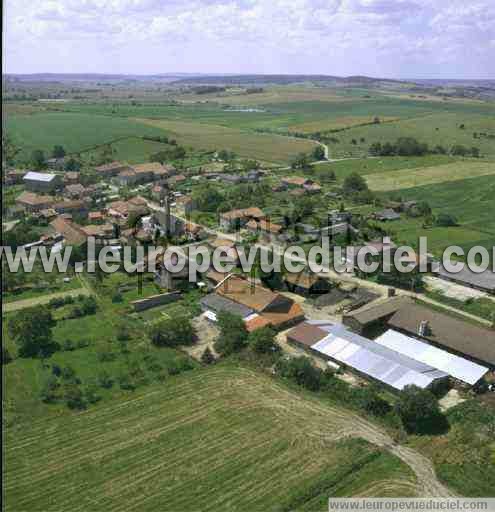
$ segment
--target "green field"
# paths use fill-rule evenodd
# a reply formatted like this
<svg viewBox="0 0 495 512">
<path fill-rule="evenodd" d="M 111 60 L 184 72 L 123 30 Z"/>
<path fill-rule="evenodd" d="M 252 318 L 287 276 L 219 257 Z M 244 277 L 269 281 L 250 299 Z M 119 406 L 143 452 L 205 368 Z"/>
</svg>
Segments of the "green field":
<svg viewBox="0 0 495 512">
<path fill-rule="evenodd" d="M 495 244 L 495 205 L 493 199 L 495 192 L 495 176 L 482 176 L 480 177 L 429 185 L 401 189 L 383 195 L 393 198 L 399 196 L 405 200 L 427 201 L 433 209 L 434 214 L 443 213 L 454 215 L 457 219 L 460 225 L 455 227 L 435 227 L 427 229 L 422 228 L 422 219 L 411 219 L 404 217 L 398 221 L 386 225 L 396 236 L 398 242 L 416 245 L 419 236 L 427 236 L 430 248 L 437 253 L 449 245 L 457 245 L 466 250 L 475 245 L 481 245 L 491 250 Z"/>
<path fill-rule="evenodd" d="M 318 405 L 276 384 L 269 378 L 243 369 L 219 367 L 168 379 L 163 383 L 121 398 L 104 407 L 98 406 L 83 413 L 39 421 L 8 431 L 6 437 L 4 487 L 4 510 L 86 510 L 90 509 L 123 510 L 311 510 L 324 508 L 328 496 L 415 496 L 415 476 L 408 467 L 393 456 L 360 439 L 340 441 L 339 415 L 329 407 Z"/>
<path fill-rule="evenodd" d="M 377 142 L 394 142 L 399 137 L 414 137 L 419 141 L 428 143 L 431 148 L 440 145 L 449 150 L 454 144 L 460 144 L 469 148 L 478 147 L 482 155 L 495 156 L 495 139 L 484 138 L 474 138 L 473 133 L 483 132 L 488 134 L 495 135 L 495 115 L 489 115 L 491 108 L 487 105 L 485 114 L 465 112 L 455 113 L 456 112 L 437 113 L 419 116 L 394 122 L 351 128 L 345 131 L 333 134 L 340 142 L 330 144 L 330 155 L 334 157 L 353 156 L 362 156 L 366 155 L 371 144 Z M 466 124 L 464 129 L 458 128 L 462 124 Z M 353 138 L 358 144 L 352 143 Z"/>
<path fill-rule="evenodd" d="M 62 144 L 68 153 L 75 153 L 89 150 L 94 147 L 120 139 L 145 135 L 166 135 L 163 130 L 122 118 L 99 115 L 76 113 L 41 113 L 28 116 L 22 115 L 8 117 L 6 123 L 7 131 L 21 151 L 16 157 L 20 161 L 28 159 L 33 149 L 43 149 L 48 155 L 55 144 Z"/>
</svg>

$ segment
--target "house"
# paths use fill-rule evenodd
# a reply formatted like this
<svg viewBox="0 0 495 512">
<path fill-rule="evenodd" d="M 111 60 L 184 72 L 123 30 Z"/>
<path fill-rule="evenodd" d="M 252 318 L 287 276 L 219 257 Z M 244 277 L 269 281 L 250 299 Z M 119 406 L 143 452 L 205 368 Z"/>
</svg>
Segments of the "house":
<svg viewBox="0 0 495 512">
<path fill-rule="evenodd" d="M 83 197 L 87 192 L 86 188 L 82 185 L 78 183 L 74 183 L 76 184 L 71 184 L 66 186 L 64 190 L 64 196 L 73 199 L 78 199 Z"/>
<path fill-rule="evenodd" d="M 176 174 L 177 170 L 173 165 L 169 164 L 160 164 L 160 168 L 159 166 L 154 166 L 152 169 L 154 176 L 155 180 L 163 180 L 168 178 Z"/>
<path fill-rule="evenodd" d="M 383 222 L 391 221 L 400 220 L 401 217 L 400 214 L 395 211 L 391 208 L 387 208 L 383 210 L 372 214 L 372 216 L 375 220 Z"/>
<path fill-rule="evenodd" d="M 176 199 L 176 207 L 181 210 L 182 210 L 185 215 L 190 215 L 196 208 L 196 203 L 191 196 L 183 195 L 185 196 L 181 196 Z"/>
<path fill-rule="evenodd" d="M 208 289 L 212 291 L 226 278 L 232 274 L 224 272 L 219 272 L 213 269 L 209 269 L 204 276 L 205 280 L 206 280 L 208 285 Z"/>
<path fill-rule="evenodd" d="M 162 288 L 169 290 L 169 291 L 181 289 L 185 286 L 187 286 L 189 275 L 189 268 L 187 256 L 187 248 L 185 251 L 186 262 L 183 268 L 177 272 L 171 272 L 169 269 L 178 264 L 178 257 L 176 254 L 172 254 L 167 261 L 164 254 L 158 255 L 156 258 L 156 271 L 154 277 L 154 281 Z"/>
<path fill-rule="evenodd" d="M 150 162 L 130 166 L 134 172 L 136 176 L 136 183 L 141 183 L 139 184 L 150 182 L 155 180 L 158 172 L 158 177 L 162 171 L 166 170 L 163 165 L 158 162 Z"/>
<path fill-rule="evenodd" d="M 88 237 L 94 237 L 97 244 L 103 245 L 107 245 L 114 240 L 115 236 L 114 229 L 112 224 L 101 224 L 99 225 L 89 225 L 81 226 L 81 231 Z"/>
<path fill-rule="evenodd" d="M 344 325 L 325 320 L 311 320 L 300 324 L 287 333 L 287 341 L 301 347 L 323 359 L 329 361 L 331 366 L 344 367 L 365 378 L 374 380 L 396 391 L 400 391 L 409 385 L 414 385 L 426 390 L 448 380 L 448 374 L 431 366 L 408 357 L 390 348 L 378 344 L 373 341 L 347 329 Z"/>
<path fill-rule="evenodd" d="M 209 245 L 213 251 L 220 250 L 219 252 L 224 256 L 229 258 L 229 261 L 235 264 L 239 263 L 239 254 L 234 241 L 220 238 L 215 238 L 217 239 L 207 241 Z"/>
<path fill-rule="evenodd" d="M 157 184 L 152 187 L 151 191 L 151 195 L 152 199 L 158 202 L 162 200 L 167 195 L 168 191 L 167 187 L 162 186 L 164 185 Z"/>
<path fill-rule="evenodd" d="M 131 169 L 126 169 L 128 170 L 121 171 L 116 178 L 117 183 L 121 186 L 126 186 L 128 187 L 137 184 L 139 180 L 138 175 Z"/>
<path fill-rule="evenodd" d="M 318 194 L 322 192 L 322 188 L 319 184 L 315 183 L 310 183 L 312 184 L 304 185 L 303 187 L 305 191 L 309 194 Z"/>
<path fill-rule="evenodd" d="M 26 173 L 24 170 L 14 169 L 6 172 L 4 176 L 4 184 L 7 185 L 12 185 L 21 184 L 23 180 L 23 178 Z"/>
<path fill-rule="evenodd" d="M 127 220 L 131 212 L 137 215 L 144 215 L 148 212 L 148 208 L 146 204 L 146 200 L 142 198 L 133 198 L 127 201 L 115 201 L 108 204 L 108 215 L 117 219 L 123 220 Z"/>
<path fill-rule="evenodd" d="M 326 294 L 332 289 L 329 281 L 313 273 L 304 271 L 299 273 L 288 273 L 284 275 L 284 281 L 289 291 L 295 293 L 305 296 L 312 296 Z"/>
<path fill-rule="evenodd" d="M 238 174 L 222 174 L 219 179 L 229 184 L 239 184 L 243 182 L 244 180 L 242 176 Z"/>
<path fill-rule="evenodd" d="M 69 213 L 73 215 L 77 214 L 80 215 L 86 215 L 88 211 L 87 205 L 84 201 L 80 200 L 67 200 L 58 202 L 53 205 L 53 207 L 58 214 Z"/>
<path fill-rule="evenodd" d="M 52 208 L 48 208 L 42 210 L 35 214 L 39 218 L 43 219 L 47 221 L 51 221 L 53 219 L 58 215 L 56 211 Z"/>
<path fill-rule="evenodd" d="M 112 162 L 95 167 L 95 171 L 101 176 L 105 178 L 108 178 L 119 175 L 121 172 L 126 171 L 131 169 L 127 164 L 117 161 Z"/>
<path fill-rule="evenodd" d="M 387 322 L 390 327 L 409 336 L 414 336 L 431 344 L 477 363 L 487 366 L 491 369 L 495 368 L 495 329 L 486 329 L 425 307 L 415 303 L 410 303 L 406 307 L 402 307 L 395 312 Z"/>
<path fill-rule="evenodd" d="M 64 174 L 64 176 L 63 180 L 65 185 L 67 185 L 79 183 L 80 178 L 80 174 L 79 172 L 69 171 Z"/>
<path fill-rule="evenodd" d="M 303 309 L 291 299 L 240 277 L 232 274 L 219 283 L 213 294 L 222 298 L 210 297 L 202 305 L 206 317 L 215 322 L 218 311 L 228 311 L 234 309 L 244 320 L 249 332 L 265 326 L 270 326 L 278 330 L 284 329 L 296 324 L 304 319 Z"/>
<path fill-rule="evenodd" d="M 177 185 L 186 181 L 187 181 L 187 177 L 185 175 L 181 174 L 177 175 L 175 175 L 170 177 L 167 181 L 168 185 L 171 187 L 177 186 Z"/>
<path fill-rule="evenodd" d="M 293 176 L 289 177 L 285 177 L 281 179 L 281 184 L 289 188 L 302 188 L 302 187 L 311 185 L 314 183 L 312 180 L 302 177 L 296 176 Z"/>
<path fill-rule="evenodd" d="M 258 221 L 264 219 L 266 217 L 262 210 L 256 207 L 247 208 L 234 210 L 222 213 L 220 216 L 220 225 L 222 229 L 229 230 L 236 229 L 242 227 L 246 224 L 251 220 L 256 220 Z"/>
<path fill-rule="evenodd" d="M 393 255 L 397 247 L 387 236 L 381 241 L 373 241 L 369 242 L 364 245 L 350 246 L 346 247 L 346 254 L 343 262 L 355 269 L 358 265 L 358 258 L 360 254 L 366 254 L 366 259 L 367 261 L 382 257 L 388 252 L 393 259 Z M 372 255 L 376 252 L 376 256 Z"/>
<path fill-rule="evenodd" d="M 269 241 L 273 241 L 277 240 L 278 235 L 280 235 L 283 229 L 281 225 L 273 223 L 269 221 L 262 219 L 258 221 L 253 219 L 251 219 L 245 226 L 248 230 L 254 234 L 258 234 Z"/>
<path fill-rule="evenodd" d="M 45 163 L 50 169 L 62 169 L 65 163 L 65 159 L 66 158 L 63 157 L 59 158 L 51 158 L 46 160 Z"/>
<path fill-rule="evenodd" d="M 460 272 L 452 273 L 454 272 L 448 272 L 442 265 L 438 265 L 434 271 L 436 276 L 444 280 L 454 282 L 460 285 L 475 289 L 495 296 L 495 273 L 489 269 L 479 273 L 472 272 L 466 265 Z"/>
<path fill-rule="evenodd" d="M 94 211 L 96 212 L 89 212 L 88 215 L 88 221 L 93 224 L 99 224 L 103 222 L 105 218 L 105 214 L 103 212 L 99 211 Z"/>
<path fill-rule="evenodd" d="M 65 244 L 70 245 L 74 245 L 79 246 L 85 243 L 87 236 L 81 228 L 83 227 L 61 216 L 57 216 L 54 220 L 50 222 L 50 225 L 55 232 L 63 237 Z"/>
<path fill-rule="evenodd" d="M 35 193 L 25 191 L 18 196 L 15 201 L 17 205 L 21 207 L 24 212 L 31 213 L 38 212 L 42 210 L 47 209 L 52 207 L 54 203 L 54 199 L 52 196 L 35 194 Z"/>
<path fill-rule="evenodd" d="M 43 173 L 30 171 L 25 174 L 23 178 L 23 182 L 27 190 L 35 192 L 52 192 L 61 187 L 62 183 L 62 180 L 60 175 L 49 173 Z"/>
</svg>

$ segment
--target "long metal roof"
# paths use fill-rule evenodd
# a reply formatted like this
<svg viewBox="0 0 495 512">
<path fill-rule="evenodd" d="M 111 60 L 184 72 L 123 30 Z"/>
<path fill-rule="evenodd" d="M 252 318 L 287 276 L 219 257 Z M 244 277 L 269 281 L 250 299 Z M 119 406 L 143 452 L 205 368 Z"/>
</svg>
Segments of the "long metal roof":
<svg viewBox="0 0 495 512">
<path fill-rule="evenodd" d="M 32 171 L 28 171 L 25 175 L 23 179 L 26 180 L 49 182 L 53 180 L 57 175 L 56 174 L 44 173 L 40 173 Z"/>
<path fill-rule="evenodd" d="M 453 377 L 469 384 L 473 385 L 485 375 L 489 370 L 485 367 L 458 356 L 414 338 L 405 335 L 394 330 L 389 330 L 374 341 L 380 345 L 396 351 L 419 362 L 424 363 L 447 373 Z"/>
<path fill-rule="evenodd" d="M 350 331 L 344 325 L 321 321 L 307 321 L 311 325 L 315 325 L 327 333 L 325 337 L 311 346 L 312 349 L 330 358 L 384 383 L 398 390 L 402 390 L 406 385 L 415 385 L 422 388 L 426 388 L 437 379 L 446 378 L 448 374 L 429 365 L 415 360 L 387 347 L 383 346 Z"/>
</svg>

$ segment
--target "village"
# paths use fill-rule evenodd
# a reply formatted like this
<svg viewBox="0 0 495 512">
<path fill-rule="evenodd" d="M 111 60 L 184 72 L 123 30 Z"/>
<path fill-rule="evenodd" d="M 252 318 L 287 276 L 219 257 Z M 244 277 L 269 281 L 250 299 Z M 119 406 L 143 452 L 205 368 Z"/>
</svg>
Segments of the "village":
<svg viewBox="0 0 495 512">
<path fill-rule="evenodd" d="M 396 393 L 411 385 L 426 389 L 445 389 L 441 403 L 446 408 L 458 404 L 474 393 L 490 394 L 495 384 L 495 342 L 494 319 L 482 318 L 436 301 L 423 294 L 416 281 L 416 273 L 405 282 L 366 278 L 358 269 L 355 255 L 348 262 L 352 271 L 339 275 L 331 270 L 314 273 L 305 268 L 302 272 L 265 275 L 256 269 L 246 276 L 239 267 L 240 254 L 253 245 L 268 252 L 277 252 L 292 244 L 310 247 L 326 237 L 349 248 L 356 256 L 361 247 L 371 247 L 381 258 L 387 252 L 393 255 L 396 245 L 390 238 L 384 243 L 378 235 L 383 232 L 369 228 L 376 221 L 391 223 L 419 205 L 414 201 L 384 203 L 364 216 L 344 207 L 344 198 L 338 190 L 329 191 L 317 181 L 297 174 L 297 169 L 265 170 L 255 163 L 235 173 L 215 154 L 211 164 L 194 169 L 177 168 L 171 163 L 151 162 L 131 165 L 121 161 L 113 161 L 93 167 L 90 180 L 80 171 L 64 171 L 64 158 L 51 158 L 43 171 L 10 169 L 4 175 L 4 185 L 20 191 L 9 213 L 10 231 L 15 232 L 18 223 L 30 223 L 36 226 L 40 239 L 19 246 L 27 249 L 42 246 L 56 252 L 69 245 L 77 248 L 82 255 L 91 236 L 99 248 L 110 247 L 117 253 L 125 246 L 176 245 L 188 250 L 202 243 L 212 251 L 220 248 L 235 268 L 230 272 L 222 273 L 210 268 L 189 282 L 188 265 L 179 274 L 167 271 L 162 252 L 158 257 L 159 267 L 152 276 L 145 275 L 155 283 L 157 293 L 138 298 L 129 304 L 129 315 L 145 310 L 152 323 L 164 315 L 160 307 L 179 300 L 192 289 L 199 290 L 198 303 L 200 312 L 194 319 L 198 339 L 195 345 L 184 349 L 201 361 L 206 350 L 213 359 L 220 357 L 213 346 L 218 335 L 217 318 L 223 312 L 241 318 L 248 333 L 270 327 L 276 334 L 276 341 L 286 357 L 308 356 L 317 367 L 331 371 L 355 387 L 375 382 Z M 458 274 L 449 274 L 428 255 L 429 274 L 423 278 L 437 288 L 447 290 L 456 297 L 482 297 L 495 305 L 495 275 L 489 271 L 479 274 L 465 270 Z M 261 208 L 256 201 L 246 207 L 216 212 L 215 190 L 227 191 L 241 184 L 268 191 L 269 197 L 283 196 L 288 203 L 300 200 L 301 211 L 297 213 L 272 208 L 270 203 Z M 303 205 L 309 198 L 311 211 L 315 206 L 325 212 L 326 222 L 310 224 Z M 7 292 L 16 293 L 16 285 Z"/>
</svg>

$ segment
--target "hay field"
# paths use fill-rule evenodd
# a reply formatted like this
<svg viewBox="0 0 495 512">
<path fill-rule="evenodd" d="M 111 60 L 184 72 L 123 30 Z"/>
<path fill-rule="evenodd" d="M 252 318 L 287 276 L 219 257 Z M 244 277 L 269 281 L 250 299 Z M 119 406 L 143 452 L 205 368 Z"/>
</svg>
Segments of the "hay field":
<svg viewBox="0 0 495 512">
<path fill-rule="evenodd" d="M 495 175 L 495 162 L 486 162 L 480 161 L 466 160 L 448 164 L 422 168 L 403 170 L 392 171 L 372 174 L 367 176 L 367 183 L 371 190 L 379 192 L 387 191 L 391 191 L 436 184 L 457 181 L 484 176 Z"/>
<path fill-rule="evenodd" d="M 161 120 L 136 118 L 132 120 L 147 126 L 162 129 L 171 134 L 181 144 L 199 149 L 212 150 L 228 149 L 245 158 L 253 158 L 272 163 L 286 163 L 298 153 L 311 151 L 316 145 L 310 141 L 269 134 L 262 134 L 247 132 L 238 129 L 215 125 L 175 120 Z"/>
<path fill-rule="evenodd" d="M 267 377 L 243 368 L 216 367 L 169 379 L 164 383 L 81 413 L 38 421 L 7 431 L 5 449 L 4 510 L 127 510 L 274 510 L 323 509 L 329 495 L 416 496 L 415 478 L 410 468 L 395 457 L 361 439 L 341 439 L 360 424 L 358 417 L 352 428 L 342 421 L 353 417 L 288 390 Z"/>
</svg>

